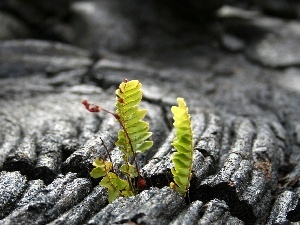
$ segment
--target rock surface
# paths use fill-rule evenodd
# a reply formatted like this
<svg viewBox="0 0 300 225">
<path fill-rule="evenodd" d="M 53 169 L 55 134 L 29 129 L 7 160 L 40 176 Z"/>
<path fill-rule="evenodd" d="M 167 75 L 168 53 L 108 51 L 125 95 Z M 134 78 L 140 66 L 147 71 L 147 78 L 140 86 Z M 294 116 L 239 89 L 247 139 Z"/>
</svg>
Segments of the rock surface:
<svg viewBox="0 0 300 225">
<path fill-rule="evenodd" d="M 0 224 L 188 224 L 285 224 L 300 221 L 300 116 L 300 69 L 300 25 L 296 11 L 289 6 L 290 1 L 277 1 L 287 6 L 279 12 L 275 5 L 266 6 L 261 3 L 245 1 L 222 7 L 224 1 L 210 1 L 205 15 L 200 15 L 204 1 L 189 1 L 178 3 L 171 1 L 146 1 L 134 4 L 130 1 L 58 1 L 50 7 L 46 1 L 30 1 L 26 2 L 7 0 L 0 3 L 0 22 L 8 25 L 0 27 Z M 107 152 L 101 141 L 100 136 L 111 153 L 113 161 L 117 164 L 121 162 L 120 154 L 114 146 L 119 128 L 113 117 L 104 113 L 92 114 L 86 111 L 80 102 L 84 99 L 114 112 L 115 90 L 124 79 L 140 79 L 144 93 L 141 107 L 148 110 L 147 120 L 153 133 L 154 147 L 137 159 L 148 186 L 136 196 L 128 198 L 119 198 L 109 205 L 106 189 L 97 185 L 98 181 L 89 176 L 94 159 L 100 155 L 107 158 Z M 195 148 L 193 174 L 189 191 L 185 199 L 168 187 L 172 180 L 171 169 L 173 165 L 170 158 L 174 150 L 171 144 L 174 135 L 170 107 L 176 104 L 176 97 L 185 97 L 192 117 Z M 40 32 L 45 26 L 49 28 L 46 32 Z M 295 2 L 293 6 L 297 8 L 300 4 Z"/>
</svg>

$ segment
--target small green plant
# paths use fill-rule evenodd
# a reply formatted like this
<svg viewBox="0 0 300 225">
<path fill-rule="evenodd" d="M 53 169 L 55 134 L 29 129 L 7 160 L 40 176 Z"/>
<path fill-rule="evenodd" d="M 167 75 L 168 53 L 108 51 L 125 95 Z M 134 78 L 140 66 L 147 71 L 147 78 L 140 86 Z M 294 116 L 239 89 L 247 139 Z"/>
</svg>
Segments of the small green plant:
<svg viewBox="0 0 300 225">
<path fill-rule="evenodd" d="M 146 186 L 146 182 L 140 174 L 139 167 L 137 161 L 137 154 L 145 152 L 152 147 L 153 142 L 148 140 L 152 134 L 149 130 L 149 124 L 143 120 L 148 110 L 140 109 L 139 104 L 142 98 L 142 84 L 137 80 L 128 81 L 125 79 L 116 91 L 116 113 L 111 112 L 96 105 L 88 103 L 85 99 L 82 103 L 89 112 L 98 112 L 103 111 L 114 116 L 122 128 L 118 131 L 118 139 L 115 144 L 122 153 L 124 164 L 119 168 L 120 172 L 116 172 L 111 157 L 109 150 L 102 139 L 101 140 L 103 145 L 106 150 L 109 160 L 108 162 L 102 155 L 93 162 L 94 167 L 90 173 L 93 178 L 102 178 L 99 184 L 108 189 L 108 199 L 110 203 L 118 197 L 122 197 L 133 196 Z M 176 190 L 183 196 L 185 196 L 190 184 L 191 174 L 193 162 L 193 135 L 191 121 L 186 104 L 183 98 L 177 98 L 178 106 L 172 106 L 171 110 L 174 115 L 175 138 L 173 140 L 172 144 L 177 151 L 173 154 L 172 159 L 174 166 L 171 170 L 174 182 L 170 182 L 170 187 Z"/>
<path fill-rule="evenodd" d="M 177 98 L 178 106 L 172 106 L 171 110 L 174 116 L 174 122 L 173 124 L 175 128 L 175 137 L 173 140 L 172 144 L 176 150 L 172 157 L 172 161 L 174 166 L 171 170 L 173 177 L 174 182 L 170 182 L 170 187 L 174 189 L 179 192 L 183 196 L 185 196 L 188 190 L 190 185 L 190 181 L 192 173 L 193 159 L 193 154 L 194 150 L 193 143 L 193 134 L 191 120 L 190 116 L 188 112 L 188 108 L 183 98 Z"/>
<path fill-rule="evenodd" d="M 114 171 L 114 167 L 110 155 L 109 150 L 105 147 L 107 151 L 110 161 L 106 161 L 102 156 L 94 161 L 93 165 L 95 167 L 90 174 L 93 178 L 98 178 L 103 177 L 100 184 L 108 189 L 109 202 L 112 202 L 116 198 L 120 196 L 126 197 L 127 196 L 131 196 L 136 194 L 138 188 L 142 188 L 146 185 L 145 181 L 141 176 L 136 158 L 138 153 L 143 153 L 153 146 L 153 142 L 148 140 L 152 134 L 149 130 L 149 124 L 143 120 L 147 111 L 138 107 L 142 97 L 141 83 L 137 80 L 128 81 L 124 80 L 116 91 L 116 113 L 110 112 L 96 105 L 90 104 L 85 100 L 82 102 L 90 112 L 98 112 L 103 111 L 113 115 L 120 124 L 121 128 L 118 134 L 118 139 L 115 144 L 122 153 L 122 157 L 125 163 L 120 167 L 121 177 Z M 103 146 L 105 145 L 102 139 Z M 134 181 L 137 177 L 137 182 Z"/>
</svg>

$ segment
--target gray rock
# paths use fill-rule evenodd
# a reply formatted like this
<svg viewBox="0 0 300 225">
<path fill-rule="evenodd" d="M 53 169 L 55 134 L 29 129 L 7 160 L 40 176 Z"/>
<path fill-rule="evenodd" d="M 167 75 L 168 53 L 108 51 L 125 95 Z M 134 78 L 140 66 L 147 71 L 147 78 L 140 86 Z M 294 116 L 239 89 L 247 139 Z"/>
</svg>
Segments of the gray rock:
<svg viewBox="0 0 300 225">
<path fill-rule="evenodd" d="M 299 196 L 298 196 L 294 193 L 290 191 L 285 191 L 278 196 L 271 211 L 270 216 L 267 223 L 268 225 L 273 224 L 286 224 L 292 222 L 290 221 L 296 222 L 300 220 L 300 211 Z"/>
<path fill-rule="evenodd" d="M 21 21 L 15 18 L 11 15 L 5 12 L 1 11 L 0 12 L 0 19 L 1 23 L 0 30 L 0 40 L 12 39 L 19 38 L 29 38 L 31 33 L 29 30 L 29 28 Z"/>
<path fill-rule="evenodd" d="M 203 215 L 201 219 L 200 219 L 198 223 L 199 225 L 210 224 L 216 224 L 214 225 L 221 224 L 236 224 L 241 225 L 245 224 L 245 223 L 237 218 L 232 216 L 229 211 L 228 207 L 225 201 L 221 201 L 217 199 L 213 199 L 206 204 L 201 211 L 203 211 Z"/>
<path fill-rule="evenodd" d="M 99 52 L 107 50 L 118 51 L 125 51 L 130 49 L 135 45 L 136 37 L 136 31 L 132 22 L 127 18 L 122 15 L 122 4 L 110 1 L 77 1 L 72 4 L 71 9 L 72 14 L 74 14 L 71 21 L 68 25 L 71 29 L 72 33 L 68 41 L 89 50 L 95 54 L 99 54 Z"/>
<path fill-rule="evenodd" d="M 276 220 L 288 223 L 298 220 L 299 208 L 297 201 L 299 193 L 299 123 L 300 100 L 297 84 L 297 41 L 300 34 L 299 21 L 268 17 L 256 11 L 242 10 L 234 8 L 219 11 L 219 19 L 205 28 L 202 24 L 189 22 L 203 19 L 194 14 L 188 20 L 179 17 L 185 13 L 172 1 L 145 1 L 136 5 L 125 0 L 121 2 L 89 1 L 72 3 L 70 17 L 64 17 L 67 7 L 61 2 L 49 9 L 50 14 L 61 4 L 62 14 L 45 15 L 46 20 L 56 17 L 55 21 L 46 22 L 43 18 L 31 28 L 48 25 L 47 34 L 36 35 L 62 39 L 78 46 L 84 46 L 89 52 L 69 45 L 46 41 L 26 40 L 0 41 L 0 169 L 2 174 L 18 174 L 13 182 L 24 185 L 6 198 L 4 214 L 0 224 L 66 224 L 101 223 L 107 221 L 127 223 L 166 224 L 173 222 L 245 224 L 261 224 Z M 131 198 L 121 198 L 108 205 L 106 189 L 98 186 L 91 192 L 91 183 L 98 183 L 89 176 L 93 160 L 101 154 L 106 157 L 107 152 L 98 137 L 102 137 L 112 154 L 113 161 L 117 164 L 121 162 L 120 154 L 114 145 L 119 128 L 113 117 L 102 113 L 92 114 L 86 111 L 80 103 L 84 98 L 114 112 L 115 89 L 124 78 L 140 80 L 144 87 L 143 108 L 147 108 L 149 113 L 146 118 L 150 124 L 155 144 L 149 152 L 138 158 L 148 189 Z M 174 150 L 171 145 L 174 136 L 170 106 L 176 104 L 176 97 L 185 97 L 193 119 L 195 150 L 192 182 L 186 200 L 167 187 L 172 180 L 170 156 Z M 191 6 L 187 11 L 199 12 L 202 1 L 195 2 L 187 1 L 179 6 Z M 43 1 L 34 9 L 42 9 L 47 4 Z M 227 36 L 220 47 L 218 38 Z M 19 173 L 26 174 L 28 181 Z M 35 176 L 44 179 L 35 181 Z M 45 188 L 43 183 L 52 183 Z M 267 42 L 267 48 L 260 45 Z M 69 174 L 70 170 L 79 174 Z M 279 55 L 285 50 L 285 56 Z"/>
<path fill-rule="evenodd" d="M 300 6 L 299 7 L 299 2 L 295 1 L 288 1 L 282 0 L 274 1 L 268 0 L 260 3 L 262 8 L 263 12 L 272 16 L 280 17 L 288 19 L 295 19 L 299 16 L 299 12 L 298 10 Z"/>
<path fill-rule="evenodd" d="M 133 222 L 139 224 L 149 224 L 153 225 L 168 224 L 176 214 L 176 212 L 185 206 L 184 199 L 180 197 L 178 193 L 167 187 L 161 188 L 163 189 L 153 188 L 142 192 L 138 195 L 134 197 L 124 198 L 119 198 L 111 204 L 108 205 L 102 210 L 89 220 L 87 224 L 91 225 L 96 224 L 101 225 L 99 224 L 128 223 Z"/>
<path fill-rule="evenodd" d="M 53 23 L 56 18 L 63 18 L 67 14 L 69 10 L 70 0 L 65 0 L 59 1 L 57 0 L 50 3 L 44 0 L 40 1 L 34 0 L 25 1 L 27 2 L 12 0 L 3 0 L 2 7 L 9 10 L 13 12 L 29 24 L 39 27 L 41 27 L 46 24 L 51 25 L 51 19 Z"/>
<path fill-rule="evenodd" d="M 252 59 L 266 66 L 275 67 L 279 67 L 298 66 L 300 65 L 300 61 L 299 59 L 300 55 L 299 40 L 300 36 L 291 37 L 283 37 L 273 34 L 269 34 L 264 38 L 258 41 L 248 49 L 248 56 Z"/>
<path fill-rule="evenodd" d="M 61 214 L 78 203 L 89 193 L 91 188 L 90 183 L 86 178 L 77 178 L 75 174 L 70 173 L 65 176 L 59 176 L 49 185 L 45 188 L 40 191 L 31 201 L 15 210 L 8 216 L 0 222 L 2 224 L 44 224 L 53 220 Z"/>
<path fill-rule="evenodd" d="M 26 188 L 26 184 L 27 180 L 25 176 L 21 175 L 18 171 L 14 172 L 10 172 L 2 171 L 0 173 L 0 219 L 1 219 L 10 213 L 12 209 L 13 209 L 19 198 L 22 194 Z"/>
<path fill-rule="evenodd" d="M 228 34 L 224 34 L 221 38 L 221 42 L 225 49 L 226 49 L 232 52 L 236 52 L 241 51 L 245 49 L 245 43 L 240 39 L 232 35 Z"/>
<path fill-rule="evenodd" d="M 201 210 L 203 206 L 203 204 L 202 202 L 197 200 L 193 202 L 183 211 L 169 224 L 172 225 L 189 225 L 198 224 L 198 220 L 200 219 L 201 215 Z"/>
<path fill-rule="evenodd" d="M 27 174 L 25 175 L 30 176 L 33 174 L 36 161 L 37 157 L 36 152 L 36 138 L 35 136 L 33 137 L 27 137 L 23 139 L 21 144 L 13 151 L 7 156 L 6 160 L 3 165 L 4 170 L 13 171 L 19 171 L 23 174 Z"/>
<path fill-rule="evenodd" d="M 39 193 L 40 192 L 45 188 L 44 183 L 42 180 L 32 180 L 28 181 L 26 189 L 23 194 L 21 199 L 17 202 L 15 209 L 15 210 L 24 206 L 28 204 L 34 200 Z"/>
<path fill-rule="evenodd" d="M 223 45 L 232 51 L 233 40 L 229 41 L 224 38 L 229 36 L 227 35 L 235 36 L 242 39 L 240 42 L 245 44 L 246 48 L 246 54 L 250 59 L 263 65 L 274 68 L 282 68 L 292 66 L 299 66 L 299 57 L 300 51 L 299 47 L 300 25 L 292 21 L 284 21 L 279 19 L 268 17 L 254 11 L 241 10 L 237 8 L 225 7 L 219 11 L 219 15 L 224 21 L 226 36 L 223 37 Z"/>
<path fill-rule="evenodd" d="M 11 40 L 9 41 L 4 41 L 0 42 L 0 77 L 14 77 L 43 72 L 44 73 L 54 74 L 66 70 L 72 70 L 86 68 L 91 64 L 91 60 L 88 57 L 88 53 L 85 51 L 72 46 L 52 42 L 33 40 Z"/>
<path fill-rule="evenodd" d="M 100 186 L 98 186 L 94 188 L 94 189 L 88 196 L 75 206 L 73 208 L 61 215 L 55 220 L 48 224 L 55 225 L 60 225 L 58 224 L 65 225 L 63 224 L 78 225 L 83 224 L 86 220 L 90 218 L 101 209 L 108 204 L 108 200 L 107 191 L 106 189 Z"/>
</svg>

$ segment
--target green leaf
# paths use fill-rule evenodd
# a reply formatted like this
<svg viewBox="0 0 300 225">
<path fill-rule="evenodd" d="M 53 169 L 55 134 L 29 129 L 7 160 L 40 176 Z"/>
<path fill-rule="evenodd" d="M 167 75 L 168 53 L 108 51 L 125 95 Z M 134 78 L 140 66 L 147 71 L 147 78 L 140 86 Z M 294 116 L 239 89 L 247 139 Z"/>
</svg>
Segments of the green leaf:
<svg viewBox="0 0 300 225">
<path fill-rule="evenodd" d="M 178 191 L 181 195 L 185 196 L 186 193 L 190 185 L 191 174 L 193 163 L 193 135 L 191 122 L 189 112 L 188 114 L 188 109 L 185 102 L 183 98 L 177 98 L 178 106 L 172 106 L 171 110 L 174 115 L 173 118 L 174 119 L 175 135 L 172 144 L 176 150 L 172 157 L 172 161 L 174 166 L 171 170 L 173 177 L 174 182 L 170 182 L 170 187 Z"/>
<path fill-rule="evenodd" d="M 109 188 L 108 186 L 108 200 L 110 203 L 114 201 L 116 198 L 121 196 L 121 194 L 119 192 L 115 191 L 115 189 L 114 188 L 110 186 Z"/>
<path fill-rule="evenodd" d="M 136 170 L 135 166 L 129 164 L 129 165 L 127 164 L 125 164 L 121 166 L 120 171 L 127 175 L 131 178 L 134 178 L 138 176 L 138 174 Z"/>
<path fill-rule="evenodd" d="M 108 194 L 109 202 L 111 202 L 117 198 L 117 197 L 124 196 L 124 192 L 128 197 L 132 193 L 129 187 L 129 185 L 127 181 L 122 179 L 115 174 L 115 173 L 110 172 L 106 174 L 106 175 L 101 181 L 99 184 L 102 186 L 107 188 L 108 190 Z"/>
<path fill-rule="evenodd" d="M 128 133 L 138 135 L 140 131 L 141 132 L 145 132 L 145 131 L 147 132 L 149 128 L 149 127 L 148 123 L 147 123 L 143 121 L 138 121 L 138 122 L 133 125 L 135 126 L 131 126 L 127 128 L 127 131 Z"/>
<path fill-rule="evenodd" d="M 145 141 L 145 142 L 136 146 L 136 152 L 144 152 L 151 148 L 153 145 L 153 141 Z"/>
<path fill-rule="evenodd" d="M 105 170 L 101 167 L 96 167 L 95 169 L 94 167 L 90 173 L 90 176 L 96 179 L 97 178 L 105 176 L 106 174 Z"/>
<path fill-rule="evenodd" d="M 109 172 L 112 168 L 112 164 L 111 162 L 107 162 L 102 159 L 95 159 L 94 163 L 93 161 L 93 166 L 97 167 L 93 169 L 90 173 L 90 174 L 93 178 L 97 178 L 105 176 L 107 172 Z"/>
<path fill-rule="evenodd" d="M 93 166 L 97 167 L 101 167 L 104 166 L 104 160 L 98 158 L 97 157 L 93 163 Z"/>
</svg>

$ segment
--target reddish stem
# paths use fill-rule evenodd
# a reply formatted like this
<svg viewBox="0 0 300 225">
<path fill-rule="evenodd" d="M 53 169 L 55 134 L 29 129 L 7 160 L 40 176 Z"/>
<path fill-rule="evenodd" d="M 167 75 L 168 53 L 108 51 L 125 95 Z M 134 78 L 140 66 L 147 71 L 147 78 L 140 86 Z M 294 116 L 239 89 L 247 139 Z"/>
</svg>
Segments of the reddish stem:
<svg viewBox="0 0 300 225">
<path fill-rule="evenodd" d="M 113 162 L 111 156 L 111 155 L 109 151 L 102 138 L 100 136 L 100 139 L 105 149 L 112 164 L 112 172 L 115 173 L 114 168 Z"/>
<path fill-rule="evenodd" d="M 100 112 L 101 110 L 105 112 L 114 116 L 118 121 L 124 131 L 127 138 L 128 138 L 130 147 L 133 155 L 133 159 L 135 164 L 138 175 L 138 179 L 142 179 L 142 175 L 141 177 L 139 169 L 138 164 L 136 158 L 136 152 L 134 151 L 132 143 L 128 133 L 125 127 L 121 121 L 119 114 L 113 113 L 105 109 L 100 107 L 100 106 L 88 103 L 88 101 L 87 100 L 83 100 L 82 103 L 88 111 L 93 112 Z M 111 162 L 112 162 L 110 155 L 111 154 L 108 154 L 110 158 Z M 104 144 L 103 140 L 101 138 L 102 143 Z M 124 80 L 125 83 L 128 81 Z M 107 152 L 109 151 L 106 148 Z M 120 98 L 119 95 L 118 97 Z"/>
</svg>

